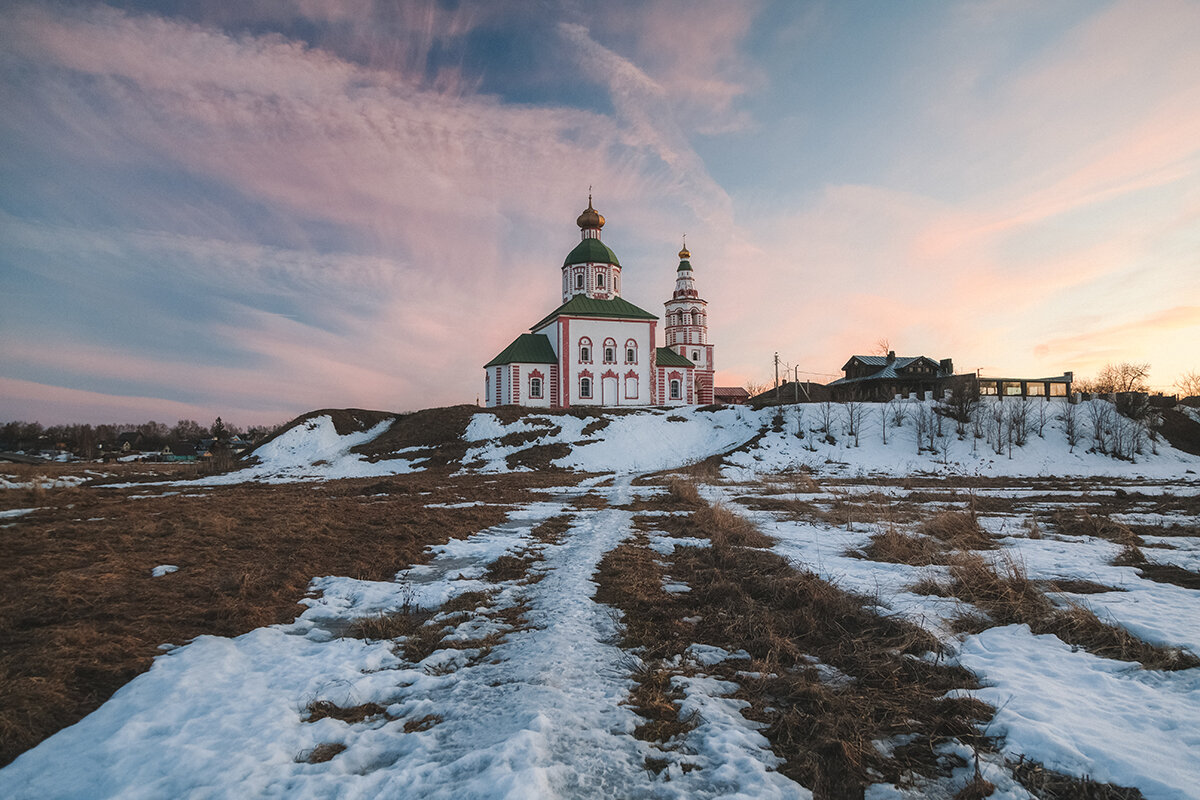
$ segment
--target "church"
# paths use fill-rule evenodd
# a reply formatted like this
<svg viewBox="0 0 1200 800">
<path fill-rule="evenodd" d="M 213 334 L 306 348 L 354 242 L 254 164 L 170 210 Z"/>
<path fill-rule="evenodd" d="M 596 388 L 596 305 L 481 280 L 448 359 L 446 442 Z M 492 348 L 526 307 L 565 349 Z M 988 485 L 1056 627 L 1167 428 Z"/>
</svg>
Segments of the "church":
<svg viewBox="0 0 1200 800">
<path fill-rule="evenodd" d="M 658 317 L 621 297 L 621 264 L 612 250 L 600 240 L 605 218 L 593 208 L 590 194 L 588 206 L 577 219 L 582 239 L 566 257 L 562 266 L 562 305 L 541 319 L 484 366 L 486 406 L 516 405 L 551 408 L 710 404 L 714 401 L 713 346 L 708 342 L 706 304 L 697 291 L 686 244 L 679 254 L 674 293 L 665 304 L 665 347 L 657 347 Z"/>
</svg>

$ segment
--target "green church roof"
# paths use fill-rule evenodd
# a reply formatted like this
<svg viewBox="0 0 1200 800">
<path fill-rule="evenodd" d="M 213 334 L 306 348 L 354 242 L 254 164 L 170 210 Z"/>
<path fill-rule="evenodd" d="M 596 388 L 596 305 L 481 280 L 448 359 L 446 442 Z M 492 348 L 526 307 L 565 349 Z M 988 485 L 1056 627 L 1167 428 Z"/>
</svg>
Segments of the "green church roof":
<svg viewBox="0 0 1200 800">
<path fill-rule="evenodd" d="M 530 328 L 535 331 L 560 316 L 600 317 L 611 318 L 657 320 L 657 316 L 646 311 L 619 297 L 607 300 L 590 298 L 583 294 L 578 294 Z"/>
<path fill-rule="evenodd" d="M 612 250 L 605 245 L 597 238 L 585 238 L 569 253 L 564 262 L 564 266 L 583 263 L 605 263 L 620 266 L 620 263 Z"/>
<path fill-rule="evenodd" d="M 530 333 L 521 335 L 497 356 L 485 365 L 485 368 L 515 363 L 540 363 L 553 364 L 558 362 L 548 336 Z"/>
<path fill-rule="evenodd" d="M 656 366 L 684 367 L 693 368 L 697 365 L 684 356 L 680 355 L 669 348 L 661 347 L 656 349 Z"/>
<path fill-rule="evenodd" d="M 679 265 L 677 269 L 680 271 L 686 270 L 688 271 L 692 270 L 692 266 L 688 260 L 681 260 Z"/>
</svg>

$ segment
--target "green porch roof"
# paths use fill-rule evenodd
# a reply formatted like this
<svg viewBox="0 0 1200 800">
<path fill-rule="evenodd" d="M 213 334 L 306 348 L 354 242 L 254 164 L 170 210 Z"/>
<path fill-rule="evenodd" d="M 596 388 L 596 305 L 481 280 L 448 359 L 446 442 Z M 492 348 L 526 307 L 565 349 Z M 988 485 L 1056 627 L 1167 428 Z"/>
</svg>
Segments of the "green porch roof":
<svg viewBox="0 0 1200 800">
<path fill-rule="evenodd" d="M 662 366 L 695 368 L 696 364 L 684 356 L 680 355 L 669 348 L 661 347 L 656 349 L 656 366 Z"/>
<path fill-rule="evenodd" d="M 605 245 L 597 238 L 585 238 L 570 252 L 564 261 L 564 266 L 585 263 L 605 263 L 620 266 L 618 259 L 610 248 Z"/>
<path fill-rule="evenodd" d="M 484 366 L 487 367 L 517 363 L 538 363 L 553 364 L 558 362 L 548 337 L 544 335 L 530 333 L 521 335 L 498 355 Z"/>
<path fill-rule="evenodd" d="M 590 298 L 579 293 L 533 326 L 530 330 L 536 330 L 560 316 L 598 317 L 624 319 L 657 320 L 657 316 L 646 311 L 619 297 L 608 300 Z"/>
</svg>

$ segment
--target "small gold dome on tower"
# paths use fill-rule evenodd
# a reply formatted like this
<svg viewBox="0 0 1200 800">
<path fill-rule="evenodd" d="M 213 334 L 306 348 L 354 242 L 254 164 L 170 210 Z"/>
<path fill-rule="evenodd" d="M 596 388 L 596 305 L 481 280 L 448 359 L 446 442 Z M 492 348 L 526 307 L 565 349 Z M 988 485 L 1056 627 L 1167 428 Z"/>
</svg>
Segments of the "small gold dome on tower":
<svg viewBox="0 0 1200 800">
<path fill-rule="evenodd" d="M 690 257 L 690 253 L 685 245 L 679 252 L 678 257 L 679 255 L 680 260 L 688 260 Z"/>
<path fill-rule="evenodd" d="M 599 229 L 603 227 L 606 219 L 593 208 L 591 194 L 589 194 L 589 201 L 588 206 L 577 219 L 577 225 L 582 229 Z"/>
</svg>

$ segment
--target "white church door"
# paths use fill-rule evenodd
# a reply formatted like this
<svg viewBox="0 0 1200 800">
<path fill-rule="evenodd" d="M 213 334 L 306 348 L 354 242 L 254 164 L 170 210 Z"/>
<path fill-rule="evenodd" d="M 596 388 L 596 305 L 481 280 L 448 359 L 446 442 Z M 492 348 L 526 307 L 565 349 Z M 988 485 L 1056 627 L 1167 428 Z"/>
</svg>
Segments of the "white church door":
<svg viewBox="0 0 1200 800">
<path fill-rule="evenodd" d="M 616 376 L 606 376 L 602 378 L 602 388 L 601 403 L 604 405 L 619 405 L 618 380 Z"/>
</svg>

